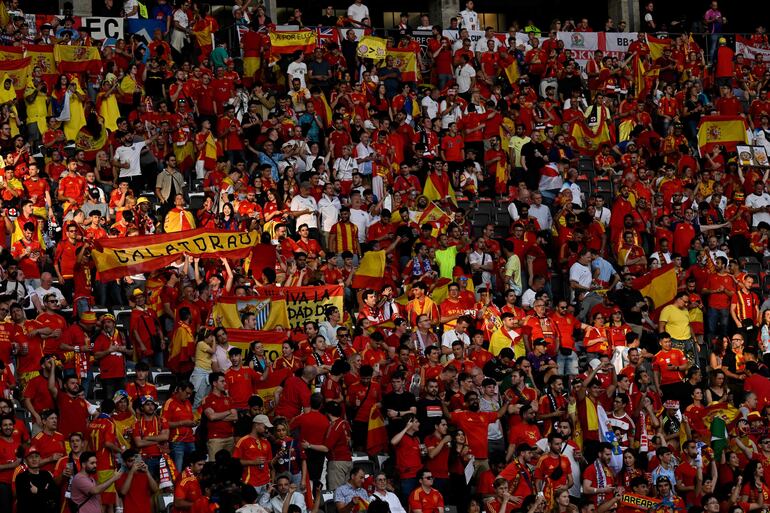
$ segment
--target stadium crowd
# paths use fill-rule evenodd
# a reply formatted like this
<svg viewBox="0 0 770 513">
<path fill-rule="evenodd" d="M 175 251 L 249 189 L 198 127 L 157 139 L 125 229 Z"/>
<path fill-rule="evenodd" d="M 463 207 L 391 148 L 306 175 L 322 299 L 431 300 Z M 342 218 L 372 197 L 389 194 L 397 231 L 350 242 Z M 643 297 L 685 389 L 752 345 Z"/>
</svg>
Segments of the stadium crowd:
<svg viewBox="0 0 770 513">
<path fill-rule="evenodd" d="M 100 47 L 102 73 L 48 75 L 36 64 L 18 97 L 7 75 L 0 86 L 0 247 L 0 511 L 94 513 L 201 512 L 437 512 L 634 513 L 645 511 L 735 513 L 768 511 L 770 499 L 770 297 L 767 282 L 770 230 L 770 168 L 741 165 L 735 152 L 718 145 L 701 154 L 697 131 L 701 116 L 716 114 L 744 118 L 755 141 L 770 141 L 770 72 L 762 58 L 749 62 L 721 35 L 726 20 L 714 0 L 703 16 L 708 48 L 686 34 L 674 34 L 656 59 L 642 31 L 622 58 L 595 53 L 582 69 L 557 38 L 557 31 L 592 31 L 587 21 L 554 20 L 548 31 L 513 25 L 502 42 L 491 28 L 475 43 L 464 30 L 482 30 L 471 0 L 451 23 L 460 35 L 454 42 L 425 14 L 418 27 L 434 33 L 422 52 L 404 15 L 387 45 L 413 51 L 423 80 L 407 81 L 390 55 L 380 63 L 358 57 L 355 31 L 306 55 L 276 56 L 261 45 L 258 66 L 246 77 L 205 3 L 156 1 L 149 16 L 166 22 L 149 43 L 135 36 Z M 102 281 L 91 252 L 105 240 L 195 230 L 257 231 L 276 252 L 276 267 L 248 268 L 243 260 L 182 256 L 168 268 Z M 247 351 L 228 343 L 228 331 L 211 309 L 223 296 L 252 296 L 261 288 L 342 284 L 345 301 L 293 331 L 272 362 L 257 331 Z M 67 17 L 31 32 L 16 0 L 0 9 L 4 44 L 100 45 Z M 235 26 L 264 37 L 273 23 L 260 4 L 235 0 Z M 353 288 L 357 268 L 369 252 L 385 251 L 385 267 L 374 288 Z M 330 6 L 319 21 L 323 26 L 370 27 L 368 7 L 358 0 L 339 19 Z M 103 16 L 138 17 L 138 1 L 105 2 Z M 271 397 L 258 394 L 261 384 L 280 371 L 286 375 Z M 600 145 L 573 136 L 576 125 L 589 134 L 611 133 Z M 769 48 L 762 26 L 748 37 L 754 48 Z M 645 5 L 644 26 L 657 34 L 653 3 Z M 188 360 L 169 360 L 182 346 L 193 347 Z M 149 284 L 160 281 L 154 308 L 148 304 Z M 165 373 L 173 378 L 167 392 L 152 379 Z M 284 23 L 305 26 L 300 8 Z M 242 327 L 255 328 L 255 316 L 245 313 Z M 213 49 L 200 34 L 217 34 Z M 125 324 L 112 312 L 131 311 Z"/>
</svg>

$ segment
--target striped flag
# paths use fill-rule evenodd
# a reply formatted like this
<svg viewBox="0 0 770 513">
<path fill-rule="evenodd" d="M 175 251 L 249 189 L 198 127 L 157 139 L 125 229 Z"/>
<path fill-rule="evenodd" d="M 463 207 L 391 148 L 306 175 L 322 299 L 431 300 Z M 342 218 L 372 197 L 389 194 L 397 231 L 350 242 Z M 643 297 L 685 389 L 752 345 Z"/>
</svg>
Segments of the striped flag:
<svg viewBox="0 0 770 513">
<path fill-rule="evenodd" d="M 351 286 L 356 289 L 373 288 L 378 288 L 381 286 L 385 267 L 385 250 L 365 252 L 360 262 L 357 270 L 355 271 Z"/>
<path fill-rule="evenodd" d="M 54 57 L 59 69 L 60 73 L 90 73 L 97 74 L 101 72 L 102 68 L 102 62 L 98 47 L 78 46 L 54 45 Z"/>
<path fill-rule="evenodd" d="M 366 451 L 369 456 L 373 457 L 378 454 L 386 451 L 388 446 L 388 437 L 383 418 L 379 408 L 376 404 L 371 407 L 369 415 L 367 437 L 367 444 Z"/>
<path fill-rule="evenodd" d="M 401 80 L 404 82 L 415 82 L 419 81 L 421 77 L 418 67 L 416 54 L 412 50 L 387 49 L 387 56 L 393 57 L 394 65 L 401 71 Z"/>
<path fill-rule="evenodd" d="M 247 87 L 252 85 L 258 72 L 261 67 L 261 56 L 262 36 L 256 32 L 248 31 L 239 32 L 241 39 L 241 46 L 243 54 L 243 77 Z"/>
<path fill-rule="evenodd" d="M 647 39 L 648 46 L 650 50 L 650 55 L 654 61 L 663 56 L 663 51 L 671 45 L 672 41 L 670 38 L 660 38 L 652 36 L 648 34 Z"/>
<path fill-rule="evenodd" d="M 221 318 L 221 325 L 227 328 L 242 328 L 241 316 L 252 312 L 256 317 L 257 330 L 270 330 L 280 326 L 286 328 L 289 324 L 285 301 L 283 298 L 261 293 L 259 290 L 260 295 L 239 297 L 232 296 L 222 297 L 214 306 L 212 313 L 214 319 Z"/>
<path fill-rule="evenodd" d="M 583 155 L 589 156 L 593 156 L 602 144 L 612 142 L 612 134 L 606 120 L 602 120 L 596 128 L 592 129 L 581 119 L 577 119 L 571 123 L 570 133 L 576 140 L 579 152 Z"/>
<path fill-rule="evenodd" d="M 736 151 L 737 144 L 745 144 L 747 140 L 747 130 L 748 126 L 744 118 L 737 116 L 710 115 L 702 117 L 699 123 L 698 130 L 698 145 L 701 156 L 711 151 L 715 145 L 724 145 L 727 151 Z"/>
<path fill-rule="evenodd" d="M 290 54 L 301 50 L 305 53 L 309 53 L 313 51 L 316 45 L 316 32 L 309 30 L 302 30 L 298 31 L 270 31 L 271 54 Z"/>
<path fill-rule="evenodd" d="M 677 290 L 677 280 L 675 264 L 670 263 L 645 274 L 635 279 L 632 283 L 633 288 L 639 291 L 643 297 L 650 297 L 656 309 L 657 310 L 670 303 L 675 297 Z"/>
<path fill-rule="evenodd" d="M 12 80 L 13 86 L 17 97 L 21 98 L 26 88 L 29 76 L 29 67 L 31 60 L 28 56 L 17 60 L 6 60 L 0 61 L 0 76 L 6 76 Z M 1 83 L 0 87 L 4 87 Z"/>
</svg>

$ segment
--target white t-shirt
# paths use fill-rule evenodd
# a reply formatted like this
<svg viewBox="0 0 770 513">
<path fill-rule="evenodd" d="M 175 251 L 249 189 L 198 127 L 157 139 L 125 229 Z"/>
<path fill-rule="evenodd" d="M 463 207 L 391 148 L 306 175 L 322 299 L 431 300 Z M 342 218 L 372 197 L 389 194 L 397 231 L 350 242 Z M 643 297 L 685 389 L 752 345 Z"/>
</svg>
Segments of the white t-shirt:
<svg viewBox="0 0 770 513">
<path fill-rule="evenodd" d="M 463 94 L 467 92 L 471 88 L 471 84 L 472 78 L 476 77 L 476 72 L 474 68 L 467 63 L 457 67 L 455 75 L 458 87 L 458 93 Z"/>
<path fill-rule="evenodd" d="M 576 261 L 570 268 L 569 278 L 570 282 L 575 281 L 580 286 L 586 289 L 590 288 L 592 280 L 592 275 L 590 266 L 586 266 Z"/>
<path fill-rule="evenodd" d="M 341 204 L 338 198 L 334 196 L 331 200 L 328 196 L 324 195 L 318 202 L 318 209 L 321 216 L 321 231 L 326 232 L 330 232 L 332 227 L 338 220 Z"/>
<path fill-rule="evenodd" d="M 428 118 L 433 119 L 437 118 L 439 106 L 438 102 L 429 96 L 425 96 L 421 102 L 421 106 L 425 109 Z"/>
<path fill-rule="evenodd" d="M 469 347 L 470 343 L 470 339 L 467 333 L 459 334 L 453 329 L 451 329 L 443 333 L 441 341 L 441 346 L 451 349 L 452 345 L 456 340 L 460 340 L 466 346 L 464 347 Z M 453 359 L 453 355 L 449 355 L 449 359 Z"/>
<path fill-rule="evenodd" d="M 758 208 L 770 206 L 770 194 L 764 193 L 759 196 L 753 193 L 747 196 L 745 203 L 748 208 Z M 755 227 L 761 222 L 765 222 L 770 224 L 770 213 L 766 212 L 757 212 L 752 215 L 752 226 Z"/>
<path fill-rule="evenodd" d="M 358 233 L 359 243 L 364 243 L 366 240 L 366 234 L 371 222 L 371 216 L 367 211 L 355 208 L 350 208 L 350 220 L 358 229 Z"/>
<path fill-rule="evenodd" d="M 453 108 L 441 117 L 442 125 L 442 129 L 448 129 L 450 124 L 458 121 L 462 117 L 463 113 L 461 108 L 458 102 L 456 102 Z M 443 112 L 448 109 L 448 104 L 446 100 L 442 100 L 440 104 L 439 112 Z"/>
<path fill-rule="evenodd" d="M 541 229 L 546 230 L 551 229 L 552 223 L 552 216 L 549 208 L 543 204 L 538 206 L 532 204 L 529 209 L 529 213 L 531 216 L 536 218 Z"/>
<path fill-rule="evenodd" d="M 287 69 L 287 73 L 289 80 L 289 86 L 291 86 L 291 81 L 296 78 L 300 80 L 301 88 L 306 88 L 305 77 L 307 74 L 307 66 L 305 62 L 298 62 L 294 61 L 289 64 Z"/>
<path fill-rule="evenodd" d="M 115 152 L 115 159 L 120 161 L 122 163 L 129 163 L 129 168 L 120 168 L 119 173 L 120 178 L 136 176 L 141 176 L 140 158 L 142 149 L 146 146 L 145 140 L 144 141 L 136 142 L 129 146 L 124 145 L 117 148 Z"/>
<path fill-rule="evenodd" d="M 489 40 L 485 37 L 481 37 L 476 43 L 475 48 L 475 52 L 484 53 L 490 51 L 488 47 L 488 42 Z M 501 44 L 499 40 L 493 37 L 491 40 L 494 42 L 494 51 L 498 50 Z"/>
<path fill-rule="evenodd" d="M 54 294 L 57 300 L 61 303 L 61 301 L 65 299 L 61 291 L 57 288 L 52 286 L 48 289 L 45 289 L 40 286 L 35 289 L 34 292 L 39 298 L 41 303 L 43 302 L 43 298 L 48 294 Z"/>
<path fill-rule="evenodd" d="M 335 160 L 333 167 L 335 171 L 336 178 L 342 181 L 351 181 L 353 171 L 359 169 L 356 160 L 352 157 L 345 159 L 341 157 Z"/>
<path fill-rule="evenodd" d="M 347 17 L 357 22 L 361 22 L 365 18 L 369 18 L 369 11 L 367 6 L 363 4 L 354 4 L 349 5 L 347 12 Z"/>
<path fill-rule="evenodd" d="M 317 228 L 318 226 L 316 213 L 318 210 L 316 200 L 311 196 L 304 198 L 300 195 L 296 195 L 292 199 L 290 206 L 291 211 L 297 212 L 295 211 L 311 210 L 312 214 L 305 214 L 301 215 L 296 218 L 296 226 L 298 227 L 303 224 L 307 224 L 308 228 Z"/>
<path fill-rule="evenodd" d="M 179 24 L 181 27 L 186 28 L 189 26 L 189 19 L 186 13 L 181 9 L 176 9 L 173 14 L 173 21 Z M 130 0 L 128 1 L 134 1 Z"/>
</svg>

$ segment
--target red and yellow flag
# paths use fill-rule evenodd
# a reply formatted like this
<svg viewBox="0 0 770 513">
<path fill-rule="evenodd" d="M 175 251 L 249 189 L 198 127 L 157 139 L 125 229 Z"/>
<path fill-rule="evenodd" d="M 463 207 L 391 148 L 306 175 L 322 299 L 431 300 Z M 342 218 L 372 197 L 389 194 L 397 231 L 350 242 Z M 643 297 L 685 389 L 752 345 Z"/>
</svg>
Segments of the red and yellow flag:
<svg viewBox="0 0 770 513">
<path fill-rule="evenodd" d="M 205 229 L 197 229 L 183 232 L 158 234 L 121 238 L 102 238 L 95 242 L 95 247 L 92 254 L 98 271 L 102 280 L 111 280 L 134 274 L 152 271 L 167 266 L 183 255 L 217 258 L 245 258 L 250 253 L 252 246 L 259 241 L 259 235 L 256 231 L 248 232 L 212 231 Z"/>
<path fill-rule="evenodd" d="M 15 92 L 16 98 L 22 98 L 29 76 L 29 70 L 30 58 L 26 57 L 15 60 L 4 60 L 0 61 L 0 79 L 3 83 L 0 83 L 0 88 L 4 88 L 4 84 L 6 78 L 10 78 L 13 84 L 12 86 Z M 0 97 L 4 98 L 5 93 L 0 89 Z"/>
<path fill-rule="evenodd" d="M 227 328 L 228 343 L 243 350 L 245 354 L 252 342 L 257 341 L 261 342 L 265 350 L 265 357 L 270 362 L 275 361 L 281 354 L 281 349 L 282 343 L 288 339 L 290 332 L 285 330 L 254 330 Z"/>
<path fill-rule="evenodd" d="M 358 268 L 355 272 L 352 282 L 352 288 L 358 289 L 371 288 L 377 289 L 382 285 L 382 281 L 384 274 L 386 257 L 384 250 L 366 252 L 360 262 Z"/>
<path fill-rule="evenodd" d="M 34 70 L 35 67 L 39 67 L 42 73 L 42 77 L 50 90 L 54 85 L 58 74 L 54 54 L 53 45 L 27 45 L 25 55 L 31 59 L 30 66 L 30 71 Z"/>
<path fill-rule="evenodd" d="M 90 73 L 97 74 L 101 72 L 102 68 L 102 62 L 98 47 L 80 46 L 54 45 L 53 54 L 60 73 Z"/>
<path fill-rule="evenodd" d="M 455 192 L 452 186 L 449 176 L 445 174 L 440 177 L 434 172 L 429 173 L 424 188 L 423 193 L 430 201 L 443 201 L 447 199 L 456 206 L 457 202 Z"/>
<path fill-rule="evenodd" d="M 677 290 L 677 280 L 675 264 L 670 263 L 645 274 L 635 279 L 632 283 L 633 288 L 639 291 L 643 297 L 651 297 L 656 310 L 670 303 L 675 297 Z"/>
<path fill-rule="evenodd" d="M 596 129 L 592 129 L 581 119 L 577 119 L 572 122 L 570 129 L 570 133 L 576 140 L 579 152 L 583 155 L 593 156 L 602 144 L 607 143 L 612 143 L 613 139 L 609 126 L 606 120 L 600 122 Z"/>
<path fill-rule="evenodd" d="M 302 30 L 298 31 L 270 31 L 271 54 L 290 54 L 299 51 L 306 53 L 310 53 L 315 49 L 316 43 L 316 32 L 308 30 Z"/>
<path fill-rule="evenodd" d="M 664 49 L 670 46 L 673 41 L 669 38 L 660 38 L 652 36 L 648 34 L 647 39 L 648 46 L 650 50 L 650 55 L 654 61 L 663 56 Z"/>
<path fill-rule="evenodd" d="M 375 404 L 371 408 L 368 421 L 367 442 L 366 452 L 371 457 L 386 451 L 388 447 L 388 438 L 387 431 L 385 427 L 384 420 L 379 407 Z"/>
<path fill-rule="evenodd" d="M 416 54 L 412 50 L 391 49 L 387 49 L 387 56 L 393 57 L 395 67 L 399 69 L 401 73 L 401 80 L 404 82 L 417 82 L 421 78 L 418 66 Z"/>
<path fill-rule="evenodd" d="M 0 46 L 0 60 L 5 61 L 12 60 L 16 60 L 20 59 L 24 57 L 24 50 L 22 47 L 10 46 Z"/>
<path fill-rule="evenodd" d="M 272 294 L 273 290 L 266 290 L 260 287 L 255 295 L 238 297 L 234 296 L 222 296 L 214 305 L 211 315 L 217 323 L 226 328 L 239 330 L 243 328 L 242 319 L 243 314 L 255 314 L 257 330 L 271 330 L 280 329 L 288 331 L 289 322 L 285 299 L 281 293 Z"/>
<path fill-rule="evenodd" d="M 700 121 L 698 128 L 698 144 L 701 155 L 711 151 L 715 145 L 724 145 L 727 151 L 736 151 L 736 145 L 747 143 L 747 132 L 748 126 L 743 118 L 736 116 L 713 115 L 711 116 L 703 116 Z"/>
<path fill-rule="evenodd" d="M 520 70 L 518 64 L 517 58 L 512 58 L 510 63 L 504 67 L 504 71 L 511 85 L 515 85 L 518 81 L 520 77 Z"/>
<path fill-rule="evenodd" d="M 255 79 L 257 73 L 261 67 L 261 37 L 255 32 L 249 31 L 243 33 L 241 37 L 241 45 L 243 52 L 243 78 L 246 85 L 251 86 Z"/>
<path fill-rule="evenodd" d="M 421 226 L 427 223 L 431 224 L 435 227 L 433 232 L 434 236 L 441 232 L 448 226 L 451 221 L 451 217 L 433 202 L 431 202 L 422 213 L 418 219 L 417 224 Z"/>
</svg>

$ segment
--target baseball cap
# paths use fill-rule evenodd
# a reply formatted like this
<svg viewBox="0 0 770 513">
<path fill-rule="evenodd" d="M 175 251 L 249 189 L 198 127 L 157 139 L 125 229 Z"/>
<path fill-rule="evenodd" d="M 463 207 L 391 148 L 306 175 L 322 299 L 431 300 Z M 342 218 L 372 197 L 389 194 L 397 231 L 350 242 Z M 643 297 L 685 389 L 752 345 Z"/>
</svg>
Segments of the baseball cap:
<svg viewBox="0 0 770 513">
<path fill-rule="evenodd" d="M 267 415 L 261 414 L 257 415 L 253 418 L 253 423 L 257 423 L 264 424 L 267 428 L 272 428 L 273 426 L 269 419 Z"/>
<path fill-rule="evenodd" d="M 26 450 L 25 455 L 27 457 L 34 453 L 40 454 L 40 452 L 38 448 L 36 446 L 32 445 Z"/>
</svg>

